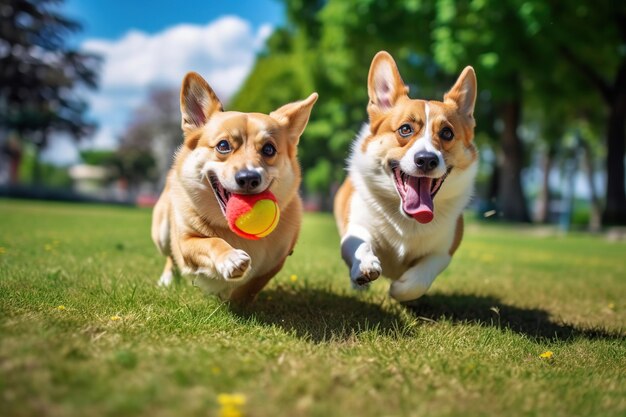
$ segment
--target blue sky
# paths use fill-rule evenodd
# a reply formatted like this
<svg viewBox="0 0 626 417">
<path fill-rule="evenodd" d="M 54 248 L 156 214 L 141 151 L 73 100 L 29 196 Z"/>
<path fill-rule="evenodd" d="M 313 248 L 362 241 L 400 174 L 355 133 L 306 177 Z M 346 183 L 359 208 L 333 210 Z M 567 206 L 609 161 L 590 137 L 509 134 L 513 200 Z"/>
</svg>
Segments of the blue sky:
<svg viewBox="0 0 626 417">
<path fill-rule="evenodd" d="M 118 39 L 131 29 L 136 29 L 152 34 L 162 31 L 171 26 L 181 23 L 188 23 L 202 25 L 224 15 L 236 15 L 251 22 L 255 28 L 265 24 L 278 25 L 284 21 L 284 8 L 278 0 L 243 0 L 239 1 L 227 0 L 218 1 L 178 0 L 67 0 L 63 8 L 67 15 L 82 21 L 85 30 L 75 38 L 81 41 L 90 38 Z"/>
<path fill-rule="evenodd" d="M 256 55 L 273 29 L 284 22 L 284 8 L 278 0 L 209 1 L 135 0 L 66 0 L 62 7 L 63 13 L 83 24 L 83 30 L 69 41 L 81 49 L 100 54 L 104 59 L 98 91 L 87 95 L 90 106 L 90 115 L 100 126 L 95 135 L 80 146 L 95 148 L 114 148 L 134 108 L 140 105 L 150 88 L 157 85 L 177 89 L 187 71 L 196 71 L 204 76 L 225 104 L 243 82 L 253 66 Z M 59 164 L 78 162 L 78 151 L 70 139 L 60 137 L 43 154 L 44 159 Z"/>
</svg>

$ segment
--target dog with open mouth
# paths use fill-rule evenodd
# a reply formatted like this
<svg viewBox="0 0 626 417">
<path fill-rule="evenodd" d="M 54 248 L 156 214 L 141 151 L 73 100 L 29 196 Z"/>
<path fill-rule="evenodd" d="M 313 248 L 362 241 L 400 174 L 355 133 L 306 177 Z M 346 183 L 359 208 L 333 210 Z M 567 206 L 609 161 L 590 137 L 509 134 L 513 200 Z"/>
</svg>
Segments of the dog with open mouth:
<svg viewBox="0 0 626 417">
<path fill-rule="evenodd" d="M 223 111 L 222 104 L 206 81 L 193 71 L 184 78 L 180 97 L 184 141 L 177 153 L 162 193 L 153 211 L 152 238 L 158 249 L 167 259 L 159 284 L 167 287 L 172 281 L 174 268 L 194 279 L 194 284 L 225 299 L 244 303 L 253 300 L 258 293 L 282 267 L 286 258 L 293 250 L 300 228 L 302 213 L 302 205 L 298 192 L 301 176 L 297 155 L 298 141 L 306 126 L 313 106 L 318 96 L 314 93 L 304 100 L 284 105 L 270 114 Z M 230 229 L 226 216 L 227 205 L 233 195 L 250 196 L 263 193 L 274 195 L 281 218 L 269 236 L 254 240 L 241 236 Z"/>
<path fill-rule="evenodd" d="M 403 302 L 415 300 L 427 291 L 436 277 L 446 268 L 461 241 L 463 230 L 462 211 L 470 200 L 478 167 L 478 152 L 473 142 L 475 122 L 473 114 L 477 91 L 477 83 L 474 71 L 470 66 L 465 68 L 452 88 L 444 95 L 443 102 L 411 99 L 394 60 L 387 52 L 381 51 L 373 58 L 368 78 L 368 103 L 369 124 L 364 126 L 354 143 L 348 163 L 348 176 L 335 197 L 334 213 L 341 236 L 341 253 L 350 270 L 350 278 L 354 288 L 363 288 L 383 274 L 392 280 L 389 292 L 394 299 Z"/>
</svg>

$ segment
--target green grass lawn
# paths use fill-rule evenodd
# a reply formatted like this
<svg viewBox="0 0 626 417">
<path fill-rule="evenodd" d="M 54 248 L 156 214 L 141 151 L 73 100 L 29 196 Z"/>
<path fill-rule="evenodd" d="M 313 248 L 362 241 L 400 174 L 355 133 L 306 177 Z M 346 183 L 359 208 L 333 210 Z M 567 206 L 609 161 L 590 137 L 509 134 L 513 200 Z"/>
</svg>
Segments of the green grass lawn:
<svg viewBox="0 0 626 417">
<path fill-rule="evenodd" d="M 155 287 L 163 262 L 149 239 L 150 211 L 127 208 L 0 200 L 0 416 L 15 416 L 253 416 L 626 416 L 626 242 L 609 242 L 600 236 L 539 234 L 532 229 L 471 224 L 452 263 L 415 307 L 405 308 L 387 298 L 388 281 L 379 278 L 370 291 L 358 293 L 350 289 L 346 269 L 339 257 L 338 238 L 331 215 L 307 213 L 297 250 L 252 307 L 236 310 L 201 292 L 184 280 L 167 290 Z M 242 394 L 229 400 L 219 394 Z M 554 352 L 550 359 L 539 356 L 546 351 Z"/>
</svg>

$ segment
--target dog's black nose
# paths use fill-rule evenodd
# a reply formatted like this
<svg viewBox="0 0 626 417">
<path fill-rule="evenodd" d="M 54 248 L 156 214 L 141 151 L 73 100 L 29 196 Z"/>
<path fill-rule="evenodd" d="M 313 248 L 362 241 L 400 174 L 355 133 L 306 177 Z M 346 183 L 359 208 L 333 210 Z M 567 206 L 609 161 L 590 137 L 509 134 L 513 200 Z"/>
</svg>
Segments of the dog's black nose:
<svg viewBox="0 0 626 417">
<path fill-rule="evenodd" d="M 426 151 L 422 151 L 415 154 L 414 159 L 417 168 L 421 170 L 426 173 L 436 168 L 439 163 L 439 159 L 437 155 L 431 152 Z"/>
<path fill-rule="evenodd" d="M 245 169 L 240 171 L 235 174 L 235 179 L 239 187 L 240 187 L 245 191 L 249 192 L 253 191 L 261 185 L 262 179 L 261 175 L 256 171 Z"/>
</svg>

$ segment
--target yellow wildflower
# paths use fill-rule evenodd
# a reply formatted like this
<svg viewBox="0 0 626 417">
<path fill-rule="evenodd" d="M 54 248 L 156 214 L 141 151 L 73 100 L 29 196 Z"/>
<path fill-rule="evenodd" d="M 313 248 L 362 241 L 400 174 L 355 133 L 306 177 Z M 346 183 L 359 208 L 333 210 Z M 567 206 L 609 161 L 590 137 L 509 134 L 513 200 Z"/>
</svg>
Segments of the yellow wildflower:
<svg viewBox="0 0 626 417">
<path fill-rule="evenodd" d="M 293 274 L 290 277 L 291 282 L 295 282 L 294 283 L 296 282 L 298 278 L 297 275 Z"/>
<path fill-rule="evenodd" d="M 215 366 L 211 368 L 211 371 L 213 375 L 217 375 L 221 374 L 221 369 L 219 367 Z"/>
<path fill-rule="evenodd" d="M 241 394 L 218 394 L 217 401 L 221 407 L 218 414 L 219 417 L 242 417 L 243 413 L 241 407 L 245 405 L 246 401 L 245 395 Z"/>
<path fill-rule="evenodd" d="M 45 244 L 44 247 L 45 251 L 51 251 L 53 248 L 54 247 L 50 244 Z"/>
<path fill-rule="evenodd" d="M 539 355 L 540 358 L 545 359 L 552 359 L 554 354 L 552 351 L 545 351 Z"/>
<path fill-rule="evenodd" d="M 608 302 L 607 308 L 611 310 L 615 310 L 615 303 L 611 302 L 609 304 Z"/>
<path fill-rule="evenodd" d="M 247 399 L 245 395 L 238 393 L 233 394 L 219 394 L 217 398 L 218 403 L 222 406 L 229 406 L 231 405 L 236 406 L 240 406 L 245 405 Z"/>
<path fill-rule="evenodd" d="M 60 311 L 66 310 L 66 307 L 64 305 L 60 305 L 55 308 Z"/>
<path fill-rule="evenodd" d="M 115 316 L 111 316 L 110 319 L 112 321 L 117 321 L 121 319 L 121 317 L 117 315 L 113 315 Z"/>
<path fill-rule="evenodd" d="M 6 250 L 4 247 L 0 247 L 0 254 L 4 254 L 6 251 Z"/>
<path fill-rule="evenodd" d="M 242 413 L 239 409 L 234 407 L 229 406 L 227 407 L 222 407 L 219 411 L 218 417 L 242 417 L 243 415 Z"/>
</svg>

